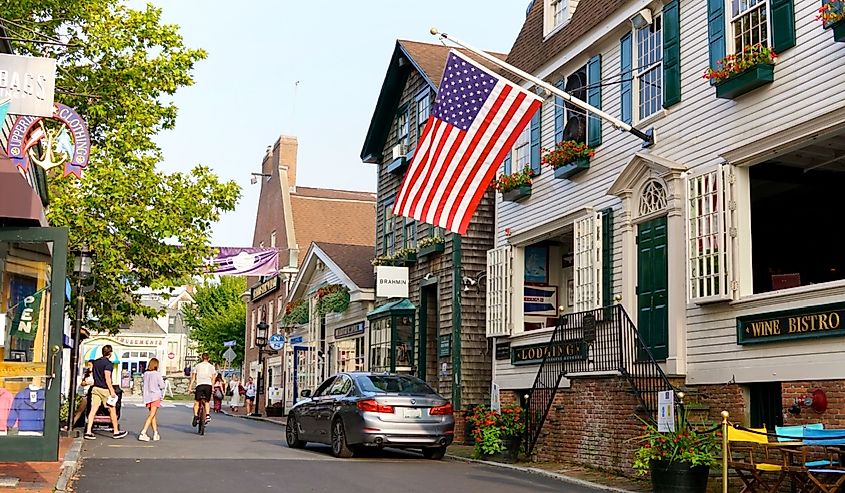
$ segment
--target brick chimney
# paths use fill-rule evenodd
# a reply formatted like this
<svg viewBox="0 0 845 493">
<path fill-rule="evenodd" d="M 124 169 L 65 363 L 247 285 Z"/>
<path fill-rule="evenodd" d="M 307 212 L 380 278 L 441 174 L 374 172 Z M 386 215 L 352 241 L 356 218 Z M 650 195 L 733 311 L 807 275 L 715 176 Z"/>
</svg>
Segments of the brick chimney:
<svg viewBox="0 0 845 493">
<path fill-rule="evenodd" d="M 296 177 L 298 142 L 297 138 L 293 136 L 286 136 L 282 135 L 277 143 L 279 150 L 279 166 L 280 172 L 286 172 L 289 186 L 293 189 L 296 185 Z"/>
</svg>

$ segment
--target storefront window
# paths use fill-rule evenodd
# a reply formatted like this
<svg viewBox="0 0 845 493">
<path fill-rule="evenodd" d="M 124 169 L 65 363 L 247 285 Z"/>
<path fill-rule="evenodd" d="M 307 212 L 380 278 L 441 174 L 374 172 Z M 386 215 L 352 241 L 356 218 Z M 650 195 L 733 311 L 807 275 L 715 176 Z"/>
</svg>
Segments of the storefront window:
<svg viewBox="0 0 845 493">
<path fill-rule="evenodd" d="M 371 346 L 370 367 L 371 371 L 380 372 L 390 370 L 390 360 L 389 355 L 391 343 L 390 330 L 390 318 L 386 317 L 372 322 L 370 326 L 370 336 Z"/>
<path fill-rule="evenodd" d="M 369 314 L 370 324 L 370 371 L 381 372 L 385 371 L 407 373 L 415 372 L 414 363 L 414 344 L 415 330 L 414 315 L 417 308 L 406 299 L 389 303 L 378 308 Z"/>
<path fill-rule="evenodd" d="M 43 436 L 45 429 L 45 411 L 48 385 L 48 350 L 49 344 L 51 291 L 50 287 L 51 253 L 47 243 L 15 243 L 0 241 L 0 317 L 3 321 L 0 342 L 0 416 L 0 436 Z"/>
</svg>

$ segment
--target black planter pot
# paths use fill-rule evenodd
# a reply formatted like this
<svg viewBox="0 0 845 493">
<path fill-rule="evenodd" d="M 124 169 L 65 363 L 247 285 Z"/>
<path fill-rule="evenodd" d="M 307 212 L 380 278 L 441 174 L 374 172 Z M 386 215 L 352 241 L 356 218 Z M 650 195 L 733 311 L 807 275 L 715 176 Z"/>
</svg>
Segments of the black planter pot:
<svg viewBox="0 0 845 493">
<path fill-rule="evenodd" d="M 509 463 L 514 463 L 517 461 L 519 453 L 521 441 L 521 437 L 504 437 L 502 439 L 504 451 L 486 456 L 486 459 L 498 462 Z"/>
<path fill-rule="evenodd" d="M 651 462 L 651 479 L 654 493 L 706 493 L 709 474 L 709 467 L 705 466 L 700 466 L 690 467 L 689 463 L 656 460 Z"/>
</svg>

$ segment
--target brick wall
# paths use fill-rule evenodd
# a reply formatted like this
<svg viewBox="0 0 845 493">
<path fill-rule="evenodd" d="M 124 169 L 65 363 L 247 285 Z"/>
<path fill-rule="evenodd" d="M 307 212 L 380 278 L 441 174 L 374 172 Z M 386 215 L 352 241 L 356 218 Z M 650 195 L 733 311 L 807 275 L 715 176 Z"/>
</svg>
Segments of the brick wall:
<svg viewBox="0 0 845 493">
<path fill-rule="evenodd" d="M 465 417 L 466 411 L 455 411 L 454 416 L 455 423 L 454 432 L 454 443 L 459 444 L 465 444 L 465 426 L 466 422 Z"/>
<path fill-rule="evenodd" d="M 845 380 L 830 380 L 822 381 L 786 382 L 782 383 L 782 403 L 784 410 L 793 405 L 795 400 L 811 394 L 814 389 L 820 389 L 825 392 L 828 404 L 827 412 L 819 414 L 808 408 L 802 406 L 800 414 L 796 416 L 789 413 L 784 414 L 784 425 L 796 425 L 821 422 L 827 428 L 845 429 Z"/>
</svg>

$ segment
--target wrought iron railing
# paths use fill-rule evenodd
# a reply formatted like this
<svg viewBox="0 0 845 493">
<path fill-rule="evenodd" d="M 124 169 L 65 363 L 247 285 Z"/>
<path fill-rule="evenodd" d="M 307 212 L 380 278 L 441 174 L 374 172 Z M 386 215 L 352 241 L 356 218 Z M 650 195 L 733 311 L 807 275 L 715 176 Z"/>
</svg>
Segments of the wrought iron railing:
<svg viewBox="0 0 845 493">
<path fill-rule="evenodd" d="M 560 316 L 556 327 L 548 344 L 544 349 L 542 360 L 527 400 L 526 449 L 529 454 L 533 451 L 561 381 L 565 377 L 573 377 L 579 374 L 615 373 L 625 377 L 639 400 L 642 410 L 652 418 L 657 408 L 658 392 L 674 388 L 641 338 L 637 329 L 620 303 L 612 306 Z"/>
</svg>

